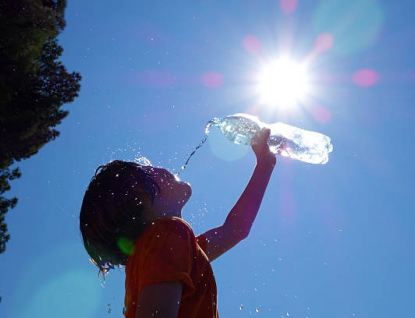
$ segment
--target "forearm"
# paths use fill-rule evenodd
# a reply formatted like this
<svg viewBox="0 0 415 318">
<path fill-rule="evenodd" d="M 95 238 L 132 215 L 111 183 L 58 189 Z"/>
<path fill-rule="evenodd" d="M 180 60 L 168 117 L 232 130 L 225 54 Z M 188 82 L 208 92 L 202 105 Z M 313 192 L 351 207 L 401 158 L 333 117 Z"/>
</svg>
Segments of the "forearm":
<svg viewBox="0 0 415 318">
<path fill-rule="evenodd" d="M 211 261 L 212 261 L 227 251 L 243 239 L 247 237 L 254 221 L 256 217 L 273 170 L 276 163 L 276 156 L 270 152 L 267 143 L 268 138 L 270 133 L 269 129 L 261 131 L 257 136 L 257 140 L 252 146 L 257 159 L 257 163 L 251 178 L 242 194 L 234 206 L 229 213 L 224 223 L 220 226 L 204 233 L 207 242 L 206 253 Z"/>
<path fill-rule="evenodd" d="M 271 176 L 275 163 L 262 162 L 258 162 L 248 184 L 239 199 L 229 213 L 226 219 L 225 224 L 231 228 L 234 235 L 236 235 L 241 239 L 245 238 L 248 234 L 256 217 L 262 201 L 263 197 Z"/>
</svg>

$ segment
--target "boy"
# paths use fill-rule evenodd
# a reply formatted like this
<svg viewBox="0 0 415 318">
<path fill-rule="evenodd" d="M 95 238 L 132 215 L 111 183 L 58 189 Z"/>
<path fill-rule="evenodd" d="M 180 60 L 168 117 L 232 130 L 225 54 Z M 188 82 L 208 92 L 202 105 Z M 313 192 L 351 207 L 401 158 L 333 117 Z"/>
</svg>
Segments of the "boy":
<svg viewBox="0 0 415 318">
<path fill-rule="evenodd" d="M 99 167 L 85 194 L 80 215 L 80 225 L 85 247 L 93 262 L 104 274 L 115 265 L 125 265 L 126 281 L 125 309 L 124 314 L 127 318 L 138 317 L 189 318 L 218 317 L 216 284 L 210 263 L 248 236 L 250 230 L 258 211 L 276 161 L 275 155 L 270 152 L 267 142 L 270 133 L 269 129 L 263 129 L 255 138 L 252 147 L 257 159 L 256 167 L 247 186 L 222 225 L 196 237 L 189 225 L 181 219 L 181 211 L 191 195 L 190 185 L 177 179 L 165 169 L 139 165 L 132 162 L 114 161 L 105 166 Z"/>
</svg>

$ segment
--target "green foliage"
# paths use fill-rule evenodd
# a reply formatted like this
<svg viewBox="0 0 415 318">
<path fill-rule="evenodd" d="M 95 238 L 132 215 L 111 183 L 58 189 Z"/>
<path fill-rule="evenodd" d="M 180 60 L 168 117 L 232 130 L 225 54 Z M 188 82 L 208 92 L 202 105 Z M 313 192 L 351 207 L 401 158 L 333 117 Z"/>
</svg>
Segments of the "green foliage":
<svg viewBox="0 0 415 318">
<path fill-rule="evenodd" d="M 19 168 L 10 171 L 10 169 L 4 169 L 0 171 L 0 254 L 4 252 L 6 244 L 10 237 L 7 233 L 7 226 L 5 222 L 5 215 L 9 208 L 13 209 L 17 202 L 17 198 L 6 199 L 1 196 L 4 192 L 10 190 L 10 186 L 7 180 L 12 180 L 20 177 L 21 175 Z"/>
<path fill-rule="evenodd" d="M 75 72 L 69 73 L 63 64 L 58 60 L 64 50 L 59 46 L 56 38 L 65 27 L 64 12 L 66 5 L 66 0 L 0 0 L 0 7 L 0 182 L 0 253 L 4 252 L 6 243 L 9 238 L 5 221 L 5 215 L 7 211 L 15 206 L 17 202 L 17 198 L 7 199 L 2 196 L 4 192 L 10 189 L 9 181 L 19 177 L 21 172 L 17 169 L 10 171 L 9 167 L 17 161 L 28 158 L 37 153 L 42 146 L 59 136 L 59 132 L 54 128 L 68 115 L 68 111 L 59 109 L 65 104 L 72 102 L 79 94 L 81 76 Z"/>
</svg>

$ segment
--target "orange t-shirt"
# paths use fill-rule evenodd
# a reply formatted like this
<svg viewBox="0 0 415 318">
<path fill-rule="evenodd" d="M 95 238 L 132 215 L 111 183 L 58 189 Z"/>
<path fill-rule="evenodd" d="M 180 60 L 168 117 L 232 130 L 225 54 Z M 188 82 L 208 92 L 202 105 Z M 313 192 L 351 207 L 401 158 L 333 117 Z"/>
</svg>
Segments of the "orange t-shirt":
<svg viewBox="0 0 415 318">
<path fill-rule="evenodd" d="M 210 263 L 204 251 L 206 247 L 206 238 L 202 235 L 196 238 L 189 224 L 177 217 L 159 219 L 147 227 L 135 244 L 134 249 L 127 262 L 125 270 L 126 274 L 126 280 L 125 309 L 124 313 L 126 318 L 135 318 L 137 301 L 140 293 L 145 287 L 156 283 L 180 280 L 183 284 L 183 291 L 179 310 L 178 318 L 218 318 L 217 305 L 217 294 L 216 283 Z"/>
</svg>

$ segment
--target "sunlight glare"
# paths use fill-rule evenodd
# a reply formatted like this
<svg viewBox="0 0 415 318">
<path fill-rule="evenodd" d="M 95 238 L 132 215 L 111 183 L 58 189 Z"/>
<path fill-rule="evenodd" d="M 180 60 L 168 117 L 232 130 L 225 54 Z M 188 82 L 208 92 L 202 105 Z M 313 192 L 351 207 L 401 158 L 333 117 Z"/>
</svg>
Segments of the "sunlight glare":
<svg viewBox="0 0 415 318">
<path fill-rule="evenodd" d="M 262 102 L 271 106 L 276 106 L 283 107 L 292 106 L 304 99 L 309 92 L 309 75 L 305 66 L 297 63 L 287 58 L 282 58 L 269 64 L 264 65 L 258 77 L 258 85 L 257 87 L 260 98 Z"/>
</svg>

